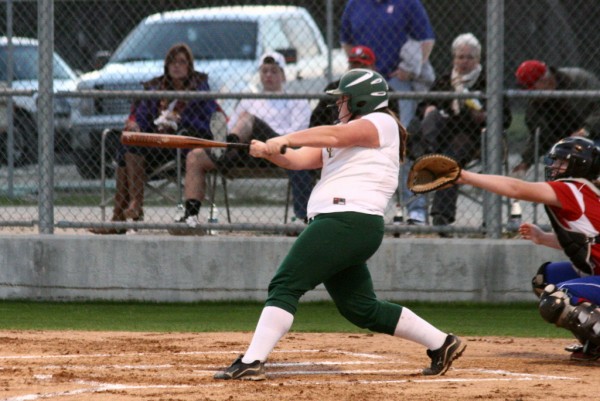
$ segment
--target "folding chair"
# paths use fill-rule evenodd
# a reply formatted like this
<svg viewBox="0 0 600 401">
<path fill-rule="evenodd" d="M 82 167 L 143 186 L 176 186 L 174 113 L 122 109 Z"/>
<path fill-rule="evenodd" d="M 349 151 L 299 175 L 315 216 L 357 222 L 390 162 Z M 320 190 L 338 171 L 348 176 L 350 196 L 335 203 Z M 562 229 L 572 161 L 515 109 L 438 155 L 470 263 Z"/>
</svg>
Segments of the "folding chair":
<svg viewBox="0 0 600 401">
<path fill-rule="evenodd" d="M 182 202 L 183 194 L 182 173 L 181 150 L 177 149 L 177 155 L 175 160 L 170 160 L 154 168 L 147 169 L 146 174 L 147 178 L 145 184 L 145 188 L 148 192 L 153 194 L 172 204 L 178 204 Z M 102 221 L 106 221 L 106 207 L 113 201 L 113 197 L 107 197 L 107 187 L 106 172 L 108 163 L 106 156 L 106 143 L 109 136 L 120 137 L 121 131 L 114 129 L 106 129 L 102 132 L 101 143 L 101 200 L 100 204 Z M 174 198 L 167 189 L 172 185 L 176 186 L 177 192 L 177 198 Z M 110 163 L 116 168 L 116 163 L 113 158 Z"/>
</svg>

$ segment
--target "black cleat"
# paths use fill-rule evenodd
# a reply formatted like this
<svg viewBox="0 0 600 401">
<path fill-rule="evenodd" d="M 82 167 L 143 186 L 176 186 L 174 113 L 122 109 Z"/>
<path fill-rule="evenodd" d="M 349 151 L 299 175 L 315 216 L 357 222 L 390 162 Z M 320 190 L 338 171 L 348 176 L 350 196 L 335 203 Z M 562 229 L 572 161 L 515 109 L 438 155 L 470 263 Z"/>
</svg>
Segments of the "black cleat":
<svg viewBox="0 0 600 401">
<path fill-rule="evenodd" d="M 461 356 L 466 347 L 458 337 L 449 333 L 442 347 L 436 350 L 427 350 L 427 354 L 431 359 L 431 366 L 422 370 L 423 375 L 443 375 L 449 368 L 454 360 Z"/>
<path fill-rule="evenodd" d="M 243 355 L 240 355 L 227 369 L 214 375 L 214 379 L 221 380 L 247 380 L 258 381 L 266 379 L 264 363 L 257 360 L 248 364 L 242 362 Z"/>
<path fill-rule="evenodd" d="M 588 341 L 585 345 L 578 349 L 571 351 L 570 359 L 574 361 L 581 361 L 585 362 L 594 361 L 600 359 L 600 345 L 596 345 L 592 344 Z"/>
</svg>

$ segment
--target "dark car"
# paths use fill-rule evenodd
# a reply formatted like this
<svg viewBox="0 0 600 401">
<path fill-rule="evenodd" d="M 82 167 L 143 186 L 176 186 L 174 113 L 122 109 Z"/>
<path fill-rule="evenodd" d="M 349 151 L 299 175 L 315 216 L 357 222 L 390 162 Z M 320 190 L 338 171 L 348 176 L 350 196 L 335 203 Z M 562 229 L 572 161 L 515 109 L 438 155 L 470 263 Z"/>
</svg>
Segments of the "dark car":
<svg viewBox="0 0 600 401">
<path fill-rule="evenodd" d="M 9 42 L 7 37 L 0 37 L 0 85 L 14 89 L 38 91 L 38 41 L 34 39 L 14 37 L 11 40 L 13 50 L 9 50 Z M 38 158 L 37 141 L 37 92 L 32 96 L 16 96 L 12 98 L 14 147 L 13 154 L 16 165 L 36 163 Z M 56 152 L 66 152 L 70 151 L 71 109 L 70 100 L 63 97 L 55 97 L 54 102 L 55 148 Z M 53 57 L 53 85 L 55 91 L 71 91 L 76 89 L 77 83 L 77 75 L 56 52 Z M 5 164 L 8 158 L 8 128 L 9 120 L 8 107 L 8 98 L 2 98 L 0 106 L 0 164 Z M 9 65 L 12 65 L 12 77 L 9 77 Z"/>
</svg>

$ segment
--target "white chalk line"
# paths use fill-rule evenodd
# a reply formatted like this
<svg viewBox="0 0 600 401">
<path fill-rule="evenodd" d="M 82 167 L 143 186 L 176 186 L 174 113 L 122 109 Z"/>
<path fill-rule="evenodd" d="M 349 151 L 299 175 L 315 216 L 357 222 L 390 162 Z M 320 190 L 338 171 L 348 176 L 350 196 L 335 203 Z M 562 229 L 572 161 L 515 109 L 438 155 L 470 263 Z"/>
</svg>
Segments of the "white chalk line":
<svg viewBox="0 0 600 401">
<path fill-rule="evenodd" d="M 0 360 L 39 359 L 57 359 L 80 358 L 125 357 L 140 356 L 163 355 L 165 352 L 159 352 L 155 353 L 129 353 L 107 354 L 60 354 L 38 355 L 0 355 Z M 380 359 L 388 359 L 389 357 L 378 355 L 361 353 L 357 353 L 339 350 L 321 349 L 310 349 L 306 350 L 276 350 L 272 353 L 325 353 L 340 354 L 359 358 Z M 171 355 L 215 355 L 232 354 L 236 355 L 241 354 L 245 351 L 187 351 L 183 352 L 172 352 Z"/>
<path fill-rule="evenodd" d="M 498 375 L 496 378 L 462 378 L 440 377 L 423 379 L 359 380 L 353 379 L 343 380 L 321 380 L 311 381 L 287 380 L 286 385 L 365 385 L 388 384 L 421 383 L 464 383 L 530 381 L 577 380 L 577 378 L 563 376 L 541 375 L 513 372 L 501 370 L 471 369 L 458 369 L 452 368 L 450 372 L 472 372 L 476 373 Z M 174 384 L 156 385 L 139 385 L 91 382 L 78 380 L 73 383 L 90 387 L 59 392 L 30 394 L 7 398 L 0 401 L 30 401 L 118 390 L 186 389 L 222 387 L 227 383 L 212 383 L 193 385 L 178 385 Z M 418 371 L 413 370 L 389 369 L 372 369 L 370 370 L 341 370 L 337 371 L 325 370 L 272 371 L 267 373 L 268 377 L 292 375 L 297 376 L 312 376 L 316 375 L 343 376 L 361 374 L 413 374 Z M 344 361 L 340 362 L 322 361 L 320 362 L 301 362 L 267 363 L 267 367 L 279 368 L 284 367 L 321 366 L 366 365 L 382 365 L 392 363 L 392 361 L 373 362 L 369 361 Z M 160 355 L 164 353 L 131 353 L 127 354 L 110 354 L 40 355 L 38 359 L 53 358 L 68 358 L 136 356 L 153 355 Z M 338 350 L 283 350 L 273 352 L 284 353 L 298 353 L 302 354 L 320 352 L 328 352 L 353 356 L 359 356 L 377 359 L 386 358 L 379 355 L 346 352 Z M 109 369 L 114 369 L 120 366 L 133 369 L 152 369 L 173 367 L 174 365 L 163 364 L 159 365 L 103 365 L 99 366 Z M 208 351 L 204 352 L 194 352 L 174 353 L 174 355 L 240 354 L 240 351 Z M 0 356 L 0 359 L 33 359 L 35 356 Z M 212 376 L 216 369 L 209 370 L 195 370 L 193 372 Z M 50 380 L 52 375 L 36 375 L 37 380 Z M 267 381 L 261 384 L 280 387 L 281 383 L 274 383 Z M 205 365 L 187 365 L 189 366 L 208 367 Z M 399 363 L 395 358 L 393 363 Z M 46 365 L 51 368 L 55 365 Z"/>
<path fill-rule="evenodd" d="M 202 364 L 183 364 L 179 363 L 175 365 L 171 364 L 158 364 L 130 365 L 108 364 L 99 365 L 95 364 L 93 366 L 94 369 L 111 369 L 134 370 L 151 370 L 170 369 L 175 367 L 182 368 L 202 369 L 199 371 L 214 371 L 223 367 L 221 365 L 217 366 Z M 397 364 L 397 362 L 391 360 L 378 362 L 372 361 L 332 361 L 302 362 L 266 363 L 266 367 L 288 367 L 311 366 L 323 366 L 346 365 L 382 365 Z M 68 368 L 72 370 L 85 370 L 90 369 L 91 365 L 77 365 L 69 364 Z M 41 365 L 39 369 L 64 369 L 66 365 Z"/>
</svg>

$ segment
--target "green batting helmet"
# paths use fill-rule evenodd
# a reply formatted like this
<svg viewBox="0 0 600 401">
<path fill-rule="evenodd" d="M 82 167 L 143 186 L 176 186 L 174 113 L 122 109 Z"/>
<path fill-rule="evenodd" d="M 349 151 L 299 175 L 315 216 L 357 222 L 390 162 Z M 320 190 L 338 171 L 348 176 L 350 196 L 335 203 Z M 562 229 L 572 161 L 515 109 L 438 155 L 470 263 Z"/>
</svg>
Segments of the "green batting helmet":
<svg viewBox="0 0 600 401">
<path fill-rule="evenodd" d="M 345 73 L 341 78 L 338 88 L 325 92 L 331 95 L 338 96 L 344 95 L 349 96 L 348 109 L 354 115 L 365 115 L 375 110 L 388 106 L 389 90 L 386 80 L 377 72 L 367 69 L 352 69 Z"/>
</svg>

